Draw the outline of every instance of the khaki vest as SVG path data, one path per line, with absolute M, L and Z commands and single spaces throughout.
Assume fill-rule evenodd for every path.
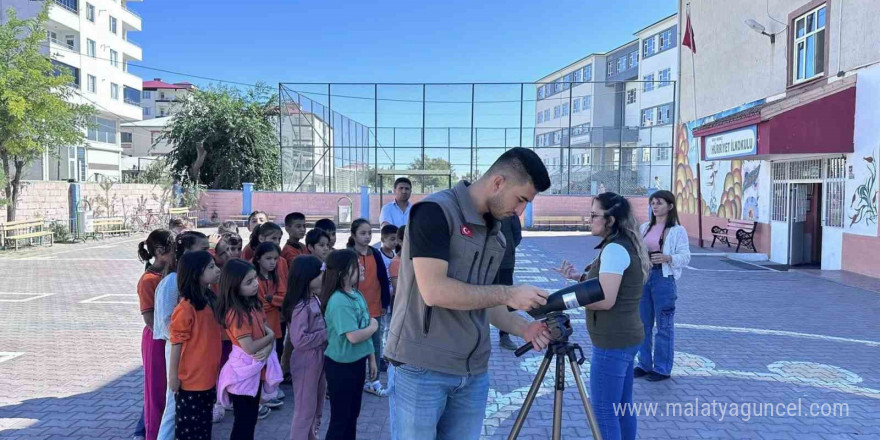
M 639 261 L 639 257 L 630 244 L 623 240 L 614 241 L 626 249 L 630 257 L 630 265 L 623 273 L 621 283 L 615 304 L 610 310 L 587 310 L 587 327 L 593 346 L 604 349 L 612 349 L 629 347 L 641 343 L 644 338 L 644 328 L 640 318 L 639 306 L 644 286 L 644 276 Z M 590 279 L 599 277 L 601 252 L 591 266 L 586 278 Z
M 422 298 L 413 269 L 409 245 L 410 225 L 406 229 L 396 294 L 386 347 L 384 353 L 390 360 L 452 375 L 480 374 L 487 371 L 490 352 L 488 314 L 486 310 L 459 311 L 427 306 Z M 465 182 L 460 182 L 453 188 L 430 195 L 421 202 L 436 202 L 444 212 L 449 227 L 450 255 L 447 276 L 469 284 L 478 285 L 492 285 L 504 254 L 505 242 L 500 230 L 501 222 L 496 220 L 490 230 L 474 207 Z M 415 203 L 411 212 L 416 212 L 419 206 Z

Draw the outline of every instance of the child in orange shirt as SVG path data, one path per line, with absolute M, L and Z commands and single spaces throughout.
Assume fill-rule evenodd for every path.
M 284 334 L 282 328 L 280 308 L 282 307 L 287 287 L 287 271 L 286 262 L 280 256 L 280 249 L 274 241 L 266 241 L 258 245 L 252 263 L 256 268 L 259 287 L 259 297 L 262 302 L 268 324 L 275 336 L 275 347 L 279 359 L 283 352 L 283 341 Z M 277 398 L 264 401 L 264 405 L 274 409 L 282 405 L 283 393 L 279 390 Z
M 242 258 L 249 261 L 252 259 L 255 248 L 251 246 L 254 241 L 254 235 L 261 225 L 268 222 L 268 217 L 266 213 L 262 211 L 253 211 L 248 218 L 248 223 L 247 227 L 250 234 L 250 242 L 245 247 L 242 252 Z
M 299 212 L 292 212 L 285 217 L 285 229 L 288 234 L 289 238 L 282 250 L 282 256 L 289 262 L 299 255 L 303 255 L 308 253 L 306 246 L 300 242 L 304 237 L 306 233 L 305 215 Z
M 138 246 L 138 255 L 141 261 L 148 264 L 148 268 L 138 282 L 137 287 L 140 309 L 145 325 L 142 334 L 141 347 L 144 370 L 144 422 L 146 439 L 153 440 L 157 438 L 161 420 L 165 405 L 165 365 L 164 340 L 153 339 L 154 309 L 156 289 L 169 266 L 174 263 L 174 234 L 166 229 L 158 229 L 151 232 L 145 241 L 140 242 Z
M 216 309 L 217 316 L 225 325 L 226 333 L 234 346 L 228 364 L 223 367 L 220 376 L 218 398 L 223 403 L 231 402 L 235 416 L 230 439 L 253 440 L 255 427 L 257 420 L 263 382 L 267 379 L 266 369 L 271 364 L 275 373 L 273 382 L 275 386 L 281 379 L 280 365 L 273 355 L 275 335 L 266 322 L 266 317 L 259 295 L 259 284 L 257 272 L 251 263 L 237 259 L 229 261 L 222 271 L 220 282 L 220 293 Z M 244 375 L 245 370 L 253 373 Z
M 216 397 L 216 386 L 221 358 L 221 338 L 222 328 L 214 315 L 215 295 L 208 287 L 219 279 L 220 271 L 207 251 L 185 253 L 178 264 L 177 281 L 181 300 L 174 309 L 170 326 L 172 348 L 170 354 L 168 378 L 168 388 L 175 392 L 176 412 L 175 437 L 179 440 L 211 439 L 212 410 Z
M 382 359 L 382 336 L 385 326 L 384 316 L 390 303 L 390 284 L 388 276 L 380 251 L 370 246 L 372 235 L 372 227 L 367 219 L 360 218 L 351 223 L 351 235 L 347 243 L 348 247 L 355 251 L 360 268 L 360 275 L 357 290 L 361 292 L 368 306 L 370 317 L 376 319 L 379 324 L 378 331 L 372 334 L 372 341 L 376 360 Z M 381 382 L 377 379 L 364 384 L 364 390 L 380 397 L 387 396 L 387 390 L 382 387 Z

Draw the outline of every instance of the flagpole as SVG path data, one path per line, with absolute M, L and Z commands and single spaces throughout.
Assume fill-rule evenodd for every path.
M 704 248 L 703 237 L 703 226 L 702 222 L 703 212 L 703 208 L 701 184 L 701 165 L 702 151 L 698 151 L 697 161 L 696 183 L 697 197 L 698 231 L 699 248 Z M 697 108 L 696 87 L 695 47 L 691 47 L 692 75 L 693 82 L 692 86 L 693 104 L 694 114 L 693 119 L 695 122 L 698 118 Z M 691 24 L 690 23 L 690 1 L 686 5 L 686 17 L 688 29 L 687 31 L 690 32 L 692 44 L 693 45 L 694 38 Z

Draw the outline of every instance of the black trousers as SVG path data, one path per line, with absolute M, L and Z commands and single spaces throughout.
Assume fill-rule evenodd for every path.
M 216 388 L 205 391 L 187 391 L 181 388 L 175 395 L 176 410 L 175 417 L 175 436 L 177 440 L 210 440 L 212 436 L 212 412 L 216 397 Z
M 510 286 L 514 285 L 513 284 L 513 280 L 514 270 L 513 268 L 510 269 L 499 269 L 499 270 L 496 276 L 495 284 Z M 508 335 L 508 333 L 499 330 L 499 337 L 503 337 Z
M 331 408 L 330 420 L 325 440 L 352 440 L 356 439 L 357 420 L 360 412 L 363 392 L 363 386 L 366 376 L 366 357 L 351 363 L 338 363 L 325 356 L 325 371 Z
M 256 396 L 238 395 L 230 394 L 230 398 L 233 406 L 234 421 L 230 436 L 230 440 L 254 440 L 254 432 L 259 410 L 259 404 L 261 396 L 262 386 L 259 386 Z

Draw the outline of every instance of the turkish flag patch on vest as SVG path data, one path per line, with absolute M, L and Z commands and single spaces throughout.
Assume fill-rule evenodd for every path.
M 466 236 L 470 238 L 473 238 L 473 231 L 465 225 L 461 225 L 460 230 L 461 235 Z

